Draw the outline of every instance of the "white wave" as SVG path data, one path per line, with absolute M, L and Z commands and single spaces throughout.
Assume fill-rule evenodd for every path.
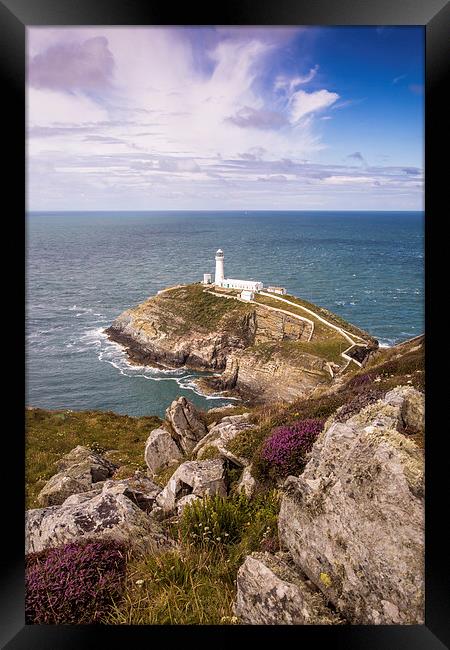
M 382 348 L 389 348 L 396 344 L 398 340 L 399 339 L 393 338 L 380 338 L 378 339 L 379 343 L 379 347 Z
M 92 314 L 93 312 L 93 308 L 79 306 L 75 304 L 67 308 L 69 312 L 70 311 L 75 311 L 77 312 L 76 316 L 79 316 L 85 314 Z
M 103 327 L 88 329 L 75 343 L 82 344 L 75 350 L 84 352 L 88 350 L 96 350 L 98 361 L 107 363 L 117 370 L 121 375 L 132 378 L 136 378 L 158 382 L 163 381 L 174 381 L 181 389 L 192 392 L 208 400 L 231 400 L 235 401 L 240 399 L 233 397 L 225 397 L 218 393 L 206 394 L 201 391 L 195 382 L 196 375 L 184 367 L 176 369 L 167 369 L 132 363 L 128 358 L 124 347 L 119 343 L 110 340 Z

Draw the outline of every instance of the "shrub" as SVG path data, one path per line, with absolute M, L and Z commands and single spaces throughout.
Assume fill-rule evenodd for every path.
M 324 425 L 324 421 L 320 419 L 305 419 L 297 422 L 289 426 L 284 426 L 274 429 L 272 433 L 263 443 L 260 456 L 262 461 L 267 464 L 268 468 L 273 470 L 272 475 L 278 478 L 284 478 L 290 474 L 298 474 L 304 467 L 306 460 L 306 455 L 312 448 L 313 444 Z
M 238 457 L 250 460 L 258 447 L 261 443 L 261 441 L 268 433 L 263 426 L 259 428 L 242 429 L 227 445 L 229 450 Z
M 379 389 L 375 389 L 359 393 L 354 399 L 343 405 L 335 417 L 336 422 L 344 422 L 367 406 L 376 402 L 383 397 L 384 391 Z
M 203 460 L 220 458 L 220 453 L 217 447 L 213 445 L 207 445 L 207 446 L 203 448 L 201 458 Z
M 257 548 L 262 540 L 276 530 L 277 515 L 279 507 L 278 497 L 273 491 L 252 499 L 242 493 L 227 499 L 218 496 L 210 497 L 189 504 L 184 510 L 179 524 L 180 536 L 184 543 L 199 547 L 230 547 L 238 544 L 248 552 Z
M 55 548 L 28 555 L 26 559 L 26 624 L 58 624 L 99 623 L 116 598 L 120 597 L 123 589 L 126 563 L 126 548 L 117 542 L 101 540 L 71 543 Z
M 240 540 L 245 526 L 251 519 L 251 507 L 250 500 L 242 494 L 231 499 L 215 496 L 193 502 L 184 509 L 180 523 L 180 533 L 183 540 L 196 546 L 211 546 L 236 544 Z
M 95 453 L 96 453 L 100 455 L 104 455 L 106 451 L 106 448 L 99 443 L 95 441 L 91 442 L 93 443 L 88 443 L 88 448 Z
M 354 388 L 359 388 L 373 382 L 373 378 L 369 373 L 360 374 L 356 375 L 347 382 L 346 387 L 351 389 Z

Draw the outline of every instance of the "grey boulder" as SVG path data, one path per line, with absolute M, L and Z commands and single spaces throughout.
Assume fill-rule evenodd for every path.
M 225 477 L 225 473 L 224 462 L 220 459 L 196 461 L 188 461 L 179 466 L 174 473 L 166 486 L 156 498 L 156 503 L 166 512 L 171 512 L 175 509 L 180 499 L 187 495 L 193 495 L 198 497 L 219 495 L 226 496 L 227 492 Z
M 251 466 L 245 467 L 239 480 L 236 487 L 236 490 L 238 494 L 244 493 L 250 499 L 255 493 L 257 486 L 256 480 L 254 478 L 251 473 Z
M 193 450 L 193 455 L 201 460 L 207 448 L 212 447 L 217 449 L 221 457 L 229 460 L 234 464 L 243 467 L 249 464 L 247 460 L 236 455 L 228 449 L 229 443 L 242 431 L 246 429 L 250 429 L 254 426 L 249 422 L 249 413 L 233 416 L 226 416 L 218 423 L 211 427 L 209 432 L 196 446 Z
M 142 510 L 145 512 L 151 512 L 156 502 L 156 498 L 161 491 L 162 488 L 154 483 L 147 477 L 139 474 L 133 477 L 116 481 L 109 480 L 105 482 L 102 489 L 103 493 L 107 493 L 115 495 L 123 494 Z
M 207 427 L 200 413 L 193 404 L 184 397 L 180 397 L 172 402 L 170 406 L 166 409 L 166 420 L 170 423 L 179 446 L 185 454 L 189 454 L 200 440 L 207 434 Z
M 295 563 L 310 579 L 343 616 L 353 624 L 422 624 L 424 619 L 424 535 L 423 452 L 414 442 L 394 429 L 382 424 L 394 415 L 389 410 L 393 406 L 384 403 L 371 406 L 345 423 L 332 423 L 314 444 L 310 459 L 302 475 L 288 477 L 284 485 L 278 524 L 280 541 L 289 551 Z
M 399 416 L 399 421 L 400 425 L 414 432 L 423 432 L 425 425 L 425 394 L 412 387 L 406 386 L 401 386 L 389 391 L 384 398 L 385 402 L 398 407 L 400 411 Z
M 242 623 L 256 625 L 309 625 L 332 625 L 341 624 L 345 622 L 328 607 L 322 594 L 303 576 L 291 566 L 281 557 L 264 552 L 256 552 L 246 557 L 237 574 L 237 590 L 235 608 L 235 613 Z
M 165 428 L 161 427 L 152 431 L 146 441 L 144 455 L 145 461 L 151 473 L 155 474 L 162 470 L 179 461 L 183 456 L 181 451 L 168 431 Z
M 59 472 L 52 477 L 41 490 L 38 496 L 39 504 L 45 507 L 62 504 L 70 495 L 90 491 L 95 483 L 103 481 L 112 476 L 117 466 L 98 454 L 83 446 L 78 446 L 62 458 L 57 465 Z
M 59 546 L 71 541 L 88 538 L 113 539 L 146 550 L 169 545 L 168 540 L 158 524 L 123 494 L 107 492 L 102 492 L 83 502 L 69 502 L 62 505 L 30 510 L 26 514 L 26 553 L 37 552 L 46 548 Z

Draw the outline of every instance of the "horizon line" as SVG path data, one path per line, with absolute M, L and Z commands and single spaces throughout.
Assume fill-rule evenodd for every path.
M 198 213 L 229 213 L 233 212 L 244 213 L 265 212 L 269 213 L 274 212 L 291 212 L 295 213 L 302 212 L 323 212 L 342 213 L 356 212 L 393 213 L 413 212 L 424 213 L 426 209 L 418 209 L 392 210 L 386 209 L 382 210 L 354 209 L 341 209 L 337 210 L 323 209 L 288 209 L 284 210 L 276 209 L 267 209 L 263 210 L 255 209 L 237 209 L 231 210 L 223 209 L 219 210 L 215 209 L 154 209 L 125 210 L 105 209 L 95 210 L 97 209 L 67 210 L 48 210 L 26 209 L 25 213 L 119 213 L 177 213 L 181 212 Z

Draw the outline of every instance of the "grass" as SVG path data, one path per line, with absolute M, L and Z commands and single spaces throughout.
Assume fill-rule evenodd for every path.
M 278 493 L 272 492 L 251 501 L 242 495 L 229 498 L 211 497 L 185 507 L 179 526 L 179 547 L 151 556 L 135 558 L 128 563 L 125 597 L 113 607 L 103 622 L 110 624 L 147 625 L 161 624 L 172 625 L 182 624 L 207 625 L 229 624 L 237 621 L 233 617 L 233 608 L 237 570 L 248 553 L 260 549 L 277 548 L 275 541 L 279 500 Z
M 280 351 L 280 355 L 294 360 L 299 357 L 305 354 L 311 354 L 339 364 L 342 363 L 341 353 L 348 347 L 342 337 L 338 338 L 333 337 L 326 340 L 313 340 L 309 343 L 305 342 L 283 341 Z
M 235 569 L 230 564 L 225 550 L 218 548 L 201 550 L 189 546 L 170 551 L 129 562 L 124 599 L 113 607 L 109 615 L 105 617 L 103 622 L 107 624 L 140 625 L 175 625 L 179 624 L 198 625 L 218 625 L 231 620 L 233 615 Z
M 343 339 L 333 338 L 326 340 L 313 340 L 309 342 L 285 340 L 281 341 L 260 343 L 252 346 L 250 350 L 261 362 L 266 363 L 275 356 L 283 360 L 287 360 L 294 365 L 302 366 L 310 355 L 338 364 L 343 364 L 343 359 L 340 355 L 347 347 Z M 324 377 L 330 378 L 329 372 L 324 371 Z
M 192 329 L 198 329 L 209 332 L 215 329 L 220 324 L 225 327 L 232 327 L 236 318 L 251 312 L 251 307 L 235 300 L 229 300 L 218 297 L 209 292 L 205 292 L 203 286 L 199 284 L 194 284 L 178 288 L 160 295 L 157 299 L 168 314 L 173 314 L 176 320 L 182 319 L 183 323 L 179 325 L 180 333 L 185 333 Z
M 284 309 L 294 314 L 308 318 L 314 322 L 314 332 L 311 341 L 307 342 L 303 341 L 283 341 L 278 345 L 277 350 L 283 356 L 295 360 L 295 358 L 300 359 L 302 354 L 310 354 L 336 363 L 342 365 L 343 361 L 341 353 L 351 345 L 344 337 L 333 329 L 329 327 L 313 316 L 300 309 L 296 309 L 294 306 L 279 302 L 275 299 L 258 294 L 256 297 L 257 302 L 273 307 Z M 270 354 L 270 350 L 267 344 L 257 345 L 254 349 L 261 348 L 260 354 L 268 356 Z M 310 308 L 316 311 L 322 310 L 314 306 L 299 299 L 294 299 L 300 305 L 303 302 Z M 328 319 L 332 322 L 334 320 L 327 315 Z M 338 326 L 348 325 L 344 322 Z M 294 297 L 289 296 L 293 301 Z
M 387 391 L 399 385 L 409 385 L 413 386 L 419 390 L 423 391 L 425 386 L 425 377 L 424 348 L 423 344 L 411 343 L 406 342 L 402 347 L 401 352 L 395 348 L 385 348 L 379 349 L 362 369 L 349 373 L 349 380 L 353 380 L 364 375 L 368 375 L 372 381 L 377 379 L 377 388 L 381 388 Z
M 157 416 L 131 417 L 110 412 L 90 411 L 52 411 L 36 408 L 27 408 L 26 413 L 26 508 L 39 507 L 37 496 L 47 480 L 57 471 L 55 462 L 79 444 L 102 452 L 109 451 L 108 458 L 120 466 L 115 478 L 131 476 L 136 469 L 146 468 L 143 455 L 146 441 L 151 431 L 162 422 Z
M 375 343 L 376 339 L 363 330 L 345 320 L 336 314 L 322 307 L 292 295 L 286 295 L 285 298 L 317 313 L 318 315 L 350 333 L 360 337 L 367 341 Z M 305 316 L 310 317 L 307 313 L 303 312 Z

